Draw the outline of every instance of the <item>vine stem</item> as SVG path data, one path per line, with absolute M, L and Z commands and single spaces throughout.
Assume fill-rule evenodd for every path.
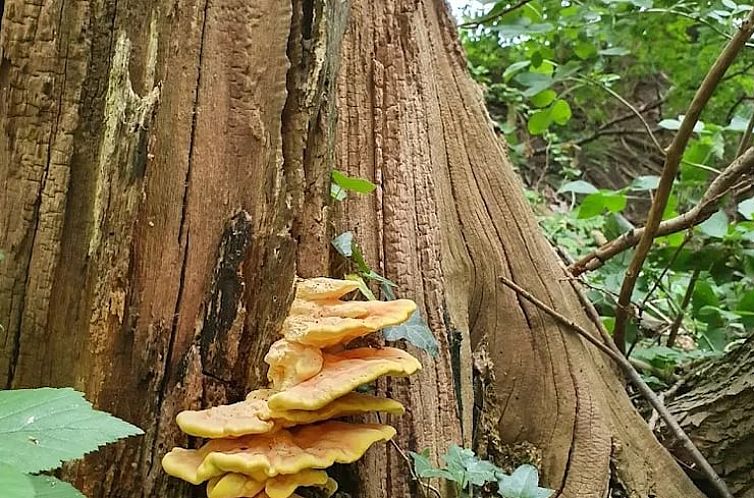
M 644 381 L 638 372 L 618 348 L 597 316 L 595 324 L 600 334 L 602 341 L 571 319 L 556 311 L 525 289 L 506 277 L 500 275 L 499 279 L 502 283 L 549 315 L 559 323 L 580 336 L 596 347 L 614 361 L 641 394 L 658 413 L 673 434 L 681 443 L 684 449 L 689 453 L 690 457 L 723 498 L 733 498 L 725 483 L 720 477 L 670 413 L 664 403 Z M 590 318 L 595 321 L 596 310 L 590 313 Z

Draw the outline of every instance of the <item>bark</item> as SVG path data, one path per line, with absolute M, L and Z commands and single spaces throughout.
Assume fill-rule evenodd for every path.
M 698 447 L 706 456 L 720 476 L 724 479 L 735 496 L 741 498 L 754 498 L 754 419 L 751 415 L 754 411 L 754 338 L 749 338 L 746 342 L 720 359 L 696 371 L 686 379 L 677 393 L 668 403 L 668 407 Z M 670 438 L 666 444 L 681 459 L 689 463 L 688 457 Z
M 454 27 L 443 0 L 328 1 L 226 0 L 28 2 L 11 0 L 5 4 L 0 41 L 0 247 L 7 255 L 0 276 L 0 378 L 6 386 L 72 385 L 84 390 L 96 405 L 143 427 L 147 435 L 103 452 L 68 470 L 68 474 L 91 498 L 179 497 L 191 491 L 162 473 L 158 460 L 171 447 L 188 443 L 172 422 L 178 410 L 238 399 L 264 380 L 262 357 L 287 310 L 294 275 L 338 274 L 343 266 L 328 247 L 333 234 L 352 229 L 373 266 L 398 283 L 399 295 L 416 299 L 442 346 L 438 359 L 421 356 L 426 368 L 418 378 L 385 381 L 380 387 L 408 405 L 408 414 L 394 421 L 402 448 L 443 453 L 451 441 L 469 443 L 494 459 L 515 443 L 526 442 L 541 451 L 544 482 L 565 497 L 604 497 L 610 477 L 635 496 L 701 497 L 635 412 L 614 369 L 582 341 L 500 285 L 497 276 L 507 275 L 564 314 L 590 325 L 553 252 L 540 233 L 501 143 L 495 137 L 479 91 L 468 77 Z M 354 496 L 416 496 L 405 461 L 390 445 L 372 450 L 352 481 L 342 483 Z M 329 171 L 332 167 L 376 181 L 379 191 L 332 206 L 328 197 Z

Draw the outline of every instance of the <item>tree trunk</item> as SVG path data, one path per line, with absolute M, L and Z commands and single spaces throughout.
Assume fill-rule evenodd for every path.
M 34 2 L 6 1 L 0 33 L 0 246 L 7 256 L 0 275 L 0 370 L 5 386 L 74 385 L 99 406 L 143 427 L 147 435 L 91 457 L 67 473 L 92 498 L 180 497 L 191 491 L 161 471 L 159 459 L 171 447 L 188 443 L 172 422 L 178 410 L 237 399 L 264 380 L 262 357 L 287 311 L 294 275 L 338 274 L 340 263 L 329 248 L 332 235 L 352 229 L 373 266 L 398 283 L 400 296 L 416 299 L 441 344 L 441 353 L 414 379 L 387 380 L 380 385 L 410 409 L 394 420 L 402 448 L 442 454 L 451 441 L 474 444 L 492 458 L 524 440 L 541 452 L 544 482 L 565 497 L 604 497 L 611 478 L 636 497 L 692 498 L 701 496 L 636 414 L 614 369 L 594 350 L 497 282 L 504 274 L 579 322 L 590 325 L 524 200 L 519 182 L 487 118 L 480 92 L 469 79 L 454 27 L 443 0 L 293 0 L 66 1 Z M 415 497 L 406 462 L 390 445 L 371 450 L 353 483 L 343 483 L 356 497 Z M 376 181 L 378 192 L 333 205 L 328 197 L 330 167 Z
M 737 498 L 754 498 L 754 400 L 754 336 L 719 360 L 698 370 L 685 380 L 678 392 L 669 403 L 668 407 L 699 448 L 703 452 L 719 474 L 725 480 Z M 688 455 L 669 437 L 667 444 L 680 459 L 690 463 Z

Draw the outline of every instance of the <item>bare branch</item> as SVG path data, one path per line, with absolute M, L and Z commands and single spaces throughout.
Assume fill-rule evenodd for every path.
M 661 222 L 663 212 L 667 204 L 683 153 L 702 111 L 728 68 L 754 32 L 754 10 L 753 8 L 737 33 L 726 46 L 707 74 L 696 93 L 672 142 L 667 150 L 661 179 L 648 215 L 646 226 L 633 257 L 626 272 L 621 288 L 619 304 L 616 308 L 616 316 L 614 336 L 616 343 L 622 352 L 625 347 L 625 332 L 628 319 L 628 305 L 643 264 L 650 250 Z
M 458 28 L 462 28 L 465 29 L 469 28 L 476 27 L 487 22 L 497 19 L 506 15 L 507 14 L 516 10 L 531 2 L 533 0 L 520 0 L 519 2 L 499 12 L 489 14 L 473 21 L 472 21 L 458 25 Z
M 508 278 L 500 276 L 500 281 L 507 286 L 553 318 L 558 322 L 588 341 L 616 362 L 628 379 L 657 412 L 667 425 L 674 436 L 678 439 L 702 472 L 710 481 L 723 498 L 733 498 L 725 483 L 719 476 L 666 408 L 664 404 L 644 381 L 628 359 L 622 354 L 613 341 L 609 339 L 609 335 L 602 325 L 598 315 L 595 323 L 603 340 L 609 341 L 607 345 L 599 340 L 592 334 L 572 320 L 556 311 Z

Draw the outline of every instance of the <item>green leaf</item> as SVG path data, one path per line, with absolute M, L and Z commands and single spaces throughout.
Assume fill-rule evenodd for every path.
M 503 73 L 503 77 L 504 81 L 509 81 L 511 77 L 523 69 L 527 68 L 532 63 L 527 60 L 525 61 L 519 61 L 509 65 Z
M 377 299 L 376 297 L 369 288 L 361 276 L 356 274 L 348 274 L 343 278 L 356 282 L 358 285 L 358 289 L 364 297 L 371 301 L 376 301 Z
M 35 495 L 35 491 L 29 476 L 7 465 L 0 465 L 0 487 L 4 498 L 33 498 Z
M 331 243 L 336 250 L 339 254 L 346 258 L 351 258 L 353 255 L 353 245 L 354 239 L 353 234 L 350 230 L 339 235 L 332 239 Z
M 591 43 L 584 41 L 579 41 L 574 47 L 574 54 L 581 59 L 587 59 L 591 57 L 597 53 L 596 47 Z
M 737 209 L 742 216 L 748 220 L 754 220 L 754 198 L 749 198 L 739 203 Z
M 410 451 L 408 452 L 414 462 L 414 471 L 419 478 L 441 478 L 452 481 L 455 480 L 453 475 L 445 469 L 436 468 L 430 461 L 428 457 L 429 453 L 429 449 L 425 449 L 422 453 L 418 453 Z
M 11 465 L 21 471 L 31 473 L 46 471 L 59 467 L 64 461 L 79 458 L 105 444 L 133 435 L 142 434 L 140 429 L 104 412 L 94 410 L 81 393 L 68 388 L 64 389 L 43 388 L 0 391 L 0 464 Z
M 699 279 L 697 282 L 692 295 L 692 308 L 695 314 L 698 314 L 702 307 L 709 306 L 715 308 L 719 306 L 720 301 L 709 282 L 705 279 Z
M 401 324 L 383 329 L 383 335 L 386 341 L 392 341 L 405 340 L 414 346 L 426 352 L 434 358 L 439 352 L 439 346 L 432 332 L 418 311 L 414 311 L 410 318 L 405 322 Z
M 502 473 L 499 477 L 498 484 L 499 488 L 498 493 L 505 498 L 549 498 L 555 491 L 538 486 L 539 480 L 538 472 L 536 468 L 530 465 L 521 465 L 509 476 Z
M 570 106 L 566 100 L 560 99 L 551 105 L 550 111 L 550 115 L 552 120 L 556 123 L 560 125 L 564 125 L 571 119 L 572 113 Z
M 45 476 L 31 476 L 30 478 L 34 488 L 34 498 L 87 498 L 70 484 L 50 476 Z
M 675 119 L 662 119 L 658 124 L 658 126 L 664 129 L 671 130 L 678 130 L 680 127 L 681 123 L 679 120 Z
M 527 128 L 529 132 L 533 135 L 538 135 L 544 133 L 548 128 L 552 121 L 550 115 L 550 109 L 544 109 L 536 112 L 531 115 L 527 123 Z
M 644 191 L 657 189 L 660 181 L 660 177 L 655 175 L 648 175 L 646 176 L 640 176 L 634 179 L 629 187 L 631 190 L 640 191 Z
M 463 489 L 470 483 L 476 486 L 481 486 L 488 482 L 495 482 L 497 479 L 497 474 L 501 472 L 499 468 L 490 462 L 478 458 L 471 449 L 466 449 L 456 445 L 452 445 L 449 449 L 445 457 L 446 466 L 449 472 L 454 475 L 454 480 L 461 483 Z
M 531 103 L 536 107 L 541 108 L 548 106 L 555 99 L 557 95 L 555 91 L 551 89 L 547 89 L 535 95 L 530 98 Z
M 614 47 L 598 51 L 600 55 L 609 56 L 622 56 L 630 54 L 630 52 L 628 49 L 621 47 Z
M 603 213 L 606 210 L 612 213 L 616 213 L 620 212 L 626 207 L 627 201 L 626 196 L 620 193 L 600 191 L 586 196 L 579 207 L 578 218 L 583 219 L 593 217 Z
M 557 193 L 564 193 L 571 192 L 581 194 L 590 194 L 598 192 L 598 189 L 588 182 L 581 180 L 576 180 L 564 184 L 558 189 Z
M 530 97 L 550 87 L 554 82 L 552 77 L 538 72 L 528 71 L 529 72 L 520 73 L 515 76 L 513 80 L 528 88 L 522 93 L 526 97 Z
M 356 177 L 350 177 L 337 170 L 333 170 L 331 173 L 332 182 L 333 182 L 342 188 L 346 190 L 365 194 L 370 193 L 375 190 L 377 186 L 373 183 L 365 179 Z
M 724 238 L 728 231 L 728 226 L 729 224 L 727 215 L 723 210 L 719 210 L 704 222 L 697 226 L 706 235 L 715 238 Z
M 337 201 L 342 201 L 346 199 L 347 195 L 346 190 L 336 183 L 332 182 L 330 186 L 330 193 L 331 197 Z
M 498 24 L 493 26 L 489 26 L 488 29 L 498 32 L 500 36 L 507 38 L 513 38 L 517 36 L 543 34 L 552 31 L 554 28 L 552 24 L 548 23 L 534 23 L 516 22 L 518 23 L 506 24 Z

